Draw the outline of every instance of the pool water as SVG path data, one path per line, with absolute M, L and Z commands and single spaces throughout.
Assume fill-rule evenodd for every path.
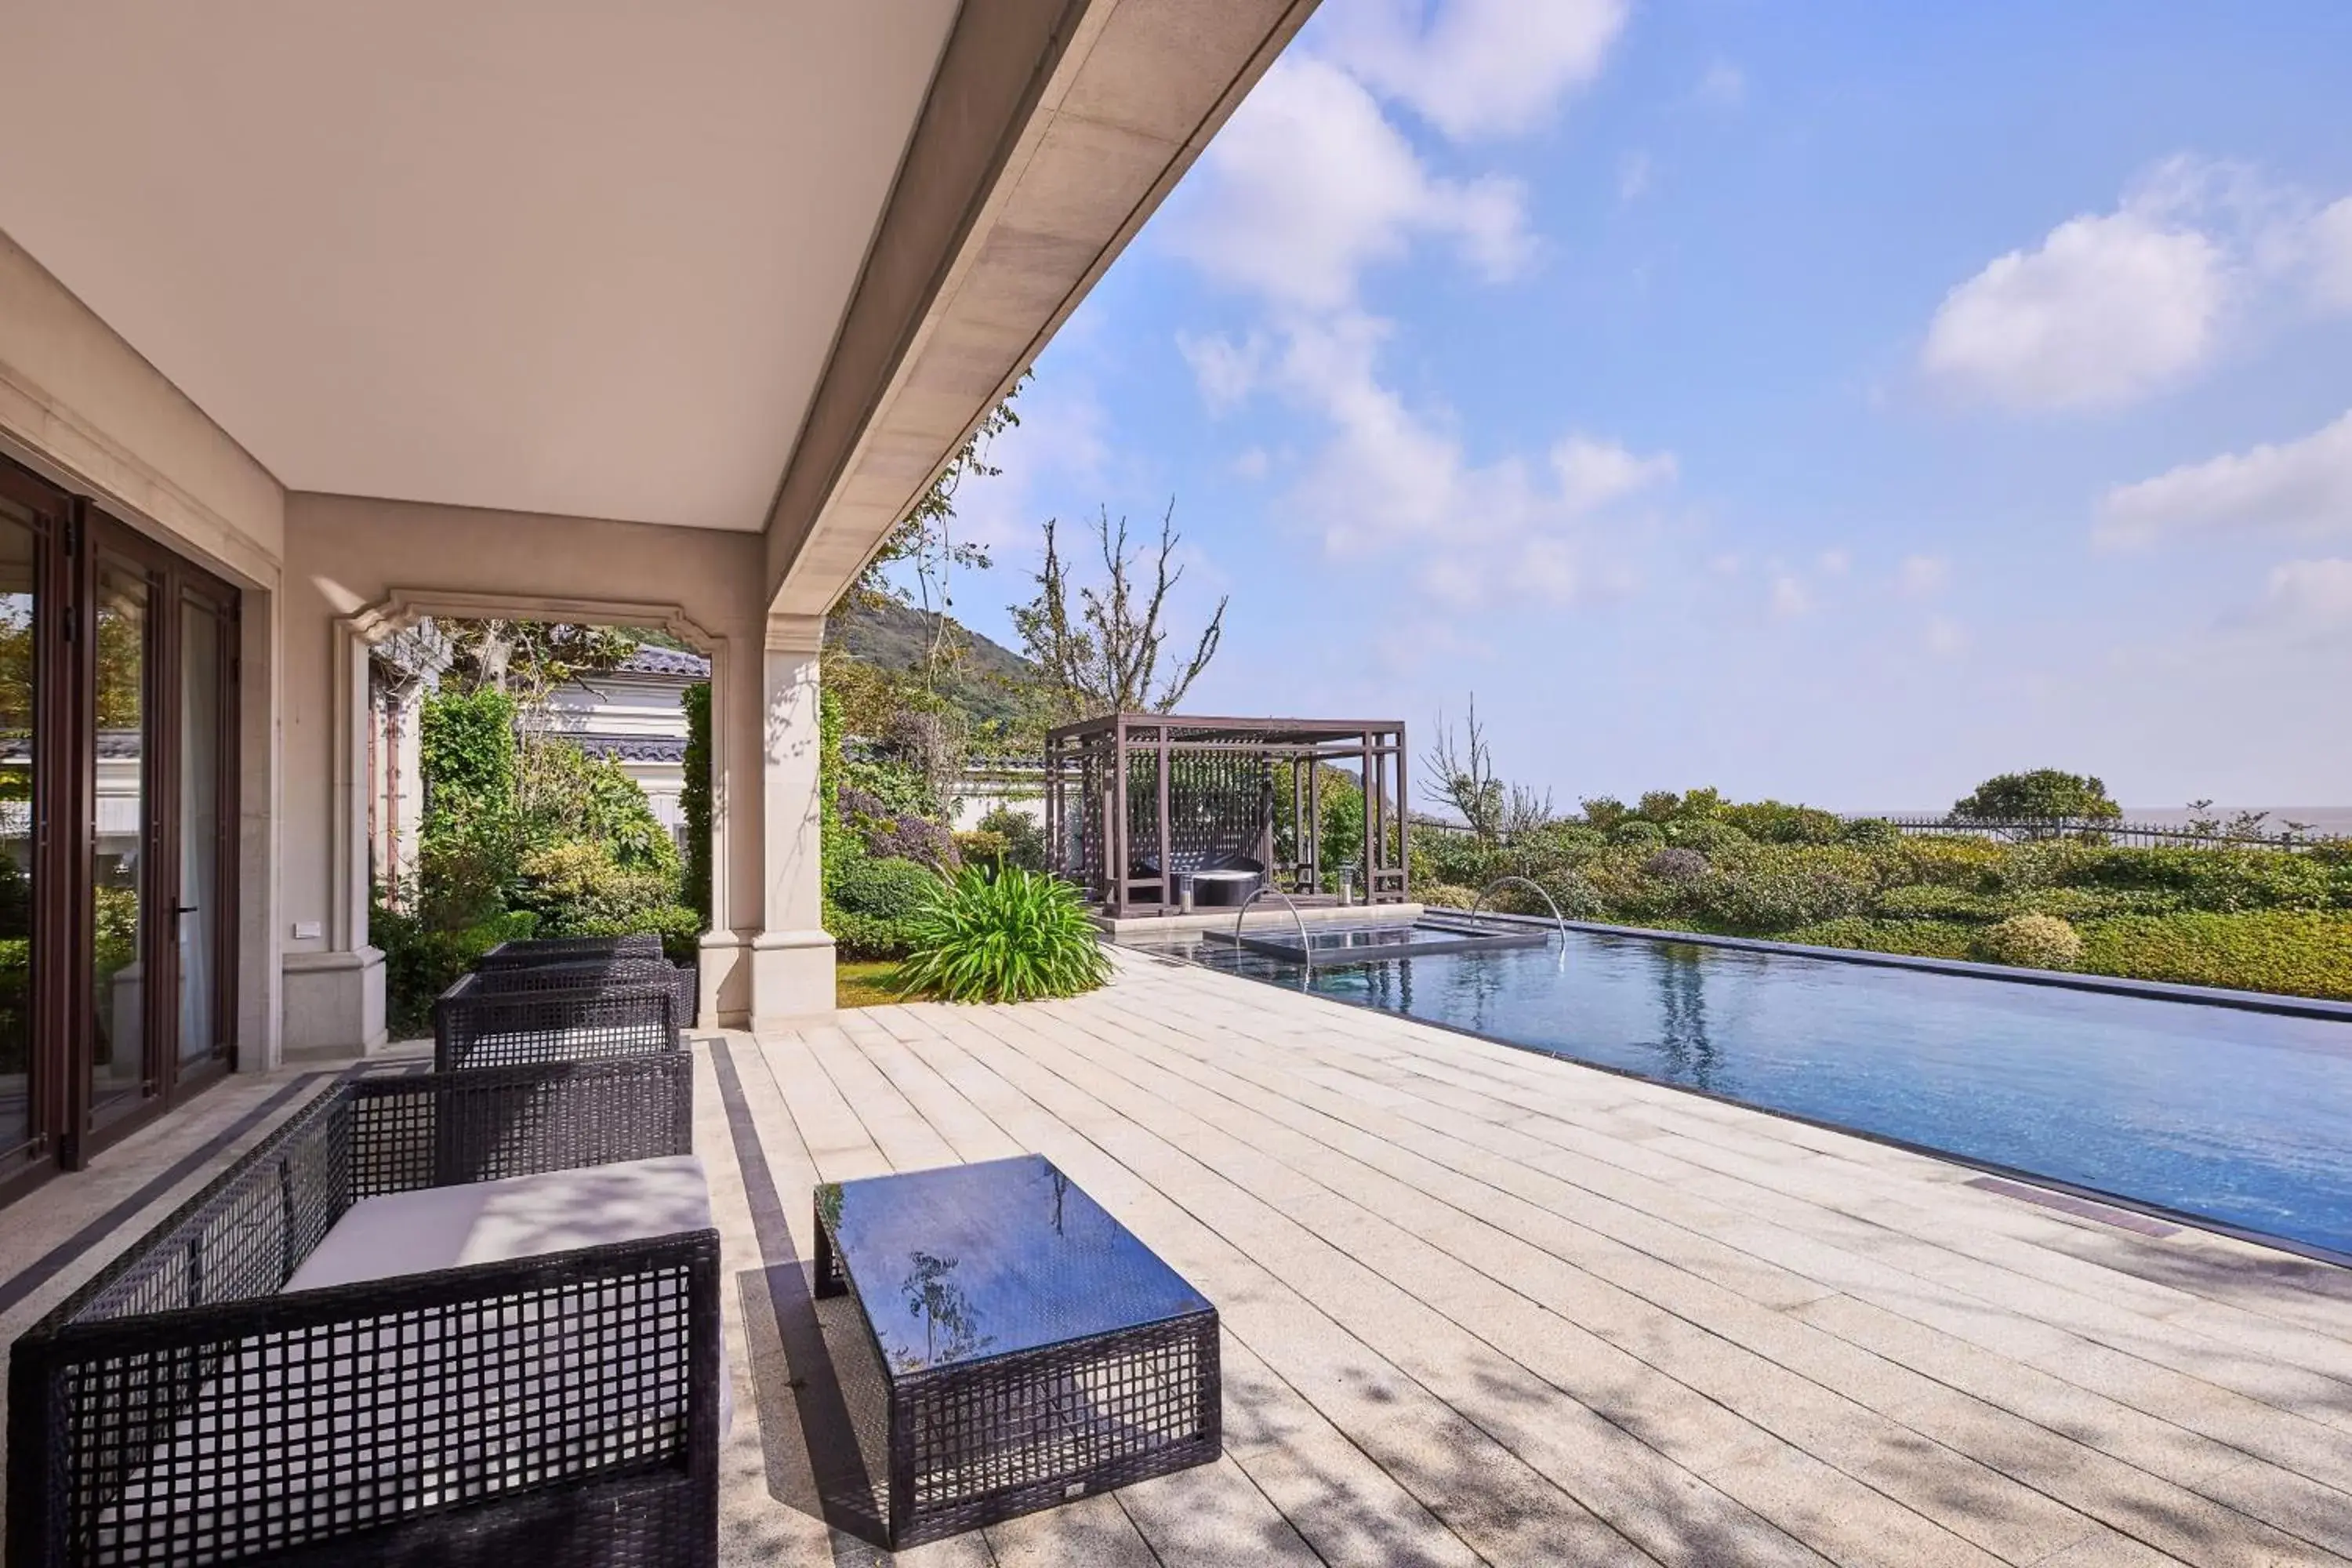
M 2022 1171 L 2335 1253 L 2352 1256 L 2352 1023 L 1633 937 L 1572 932 L 1545 946 L 1418 956 L 1354 967 L 1316 969 L 1188 937 L 1149 944 L 1194 962 L 1727 1098 Z

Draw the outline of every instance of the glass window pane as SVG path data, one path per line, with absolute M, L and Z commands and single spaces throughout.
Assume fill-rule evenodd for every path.
M 30 968 L 34 886 L 35 676 L 36 536 L 29 514 L 0 499 L 0 1173 L 16 1163 L 32 1137 L 31 1087 L 32 1003 Z
M 220 1047 L 217 1021 L 219 850 L 220 844 L 219 777 L 224 723 L 220 617 L 205 601 L 188 597 L 182 604 L 181 868 L 176 941 L 179 963 L 179 1059 L 184 1064 L 206 1060 Z
M 146 1084 L 143 1017 L 144 981 L 140 936 L 144 928 L 145 701 L 150 609 L 148 578 L 136 566 L 100 556 L 97 563 L 94 602 L 97 652 L 96 814 L 93 857 L 93 927 L 94 1021 L 89 1083 L 90 1125 L 97 1126 L 137 1102 Z

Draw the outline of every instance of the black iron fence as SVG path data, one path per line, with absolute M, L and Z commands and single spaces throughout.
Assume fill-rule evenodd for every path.
M 1882 818 L 1907 836 L 1981 837 L 2007 842 L 2069 839 L 2129 847 L 2187 847 L 2295 850 L 2352 842 L 2334 836 L 2288 830 L 2276 833 L 2155 825 L 2098 819 L 2027 819 L 1991 821 L 1938 816 L 1893 816 Z

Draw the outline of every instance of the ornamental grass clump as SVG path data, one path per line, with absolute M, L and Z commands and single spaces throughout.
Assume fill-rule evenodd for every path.
M 902 993 L 926 992 L 954 1002 L 1011 1002 L 1076 994 L 1105 984 L 1112 973 L 1091 921 L 1074 887 L 1050 876 L 1010 868 L 992 874 L 979 868 L 967 868 L 907 922 L 909 952 L 897 976 Z
M 2029 913 L 2010 917 L 1985 929 L 1977 942 L 1980 955 L 1996 963 L 2021 967 L 2046 969 L 2069 969 L 2081 961 L 2084 942 L 2071 923 L 2056 916 Z

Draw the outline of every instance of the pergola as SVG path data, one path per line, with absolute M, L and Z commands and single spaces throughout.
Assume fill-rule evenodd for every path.
M 1402 820 L 1406 785 L 1406 741 L 1403 721 L 1198 717 L 1120 712 L 1055 728 L 1046 736 L 1046 826 L 1055 869 L 1115 918 L 1172 913 L 1180 905 L 1181 879 L 1206 870 L 1253 870 L 1304 905 L 1337 902 L 1319 858 L 1323 766 L 1351 766 L 1360 772 L 1367 824 L 1354 886 L 1367 903 L 1399 902 L 1409 897 Z M 1276 829 L 1285 792 L 1289 816 L 1286 847 Z

